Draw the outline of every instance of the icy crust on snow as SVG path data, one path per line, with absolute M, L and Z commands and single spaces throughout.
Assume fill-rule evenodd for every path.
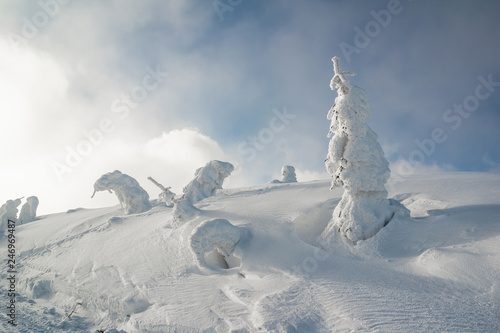
M 21 223 L 26 223 L 34 221 L 36 218 L 36 214 L 37 208 L 39 204 L 39 199 L 35 196 L 31 196 L 27 198 L 25 203 L 22 207 L 19 215 L 19 219 Z
M 212 268 L 221 268 L 225 269 L 232 268 L 239 264 L 238 259 L 232 255 L 236 247 L 240 242 L 250 238 L 250 233 L 248 229 L 232 225 L 227 219 L 213 219 L 205 222 L 199 225 L 192 233 L 189 238 L 191 249 L 199 265 L 203 267 Z
M 328 240 L 333 237 L 332 232 L 339 232 L 353 242 L 366 239 L 373 236 L 377 232 L 389 221 L 393 214 L 391 207 L 386 200 L 387 196 L 385 185 L 390 176 L 390 170 L 382 149 L 377 140 L 377 136 L 366 123 L 366 118 L 370 117 L 370 111 L 366 93 L 361 89 L 351 85 L 344 75 L 348 75 L 340 70 L 339 59 L 333 57 L 335 75 L 332 79 L 330 86 L 332 90 L 337 90 L 338 95 L 333 106 L 326 117 L 331 121 L 330 131 L 327 137 L 333 136 L 329 144 L 329 149 L 325 163 L 328 173 L 333 177 L 332 188 L 342 186 L 344 191 L 341 201 L 334 211 L 331 223 L 325 231 L 323 237 Z
M 136 180 L 130 176 L 122 173 L 118 170 L 102 175 L 94 184 L 94 188 L 95 192 L 109 190 L 111 193 L 113 190 L 124 210 L 124 214 L 133 214 L 140 213 L 150 210 L 151 206 L 148 193 L 144 190 Z

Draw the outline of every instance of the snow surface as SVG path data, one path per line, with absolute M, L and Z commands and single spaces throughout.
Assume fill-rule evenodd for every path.
M 325 251 L 318 240 L 342 194 L 342 189 L 329 190 L 330 180 L 284 184 L 268 184 L 246 188 L 218 190 L 216 194 L 195 204 L 198 211 L 193 219 L 178 227 L 174 227 L 171 208 L 161 204 L 142 214 L 124 215 L 119 206 L 99 209 L 72 209 L 65 213 L 41 216 L 36 221 L 16 227 L 18 278 L 18 332 L 94 332 L 98 329 L 108 332 L 434 332 L 498 332 L 500 328 L 500 174 L 472 173 L 446 173 L 433 175 L 414 175 L 395 185 L 389 196 L 403 202 L 411 211 L 411 217 L 394 219 L 373 237 L 356 245 L 338 242 L 332 250 Z M 209 267 L 200 265 L 193 251 L 193 235 L 227 235 L 226 254 L 233 259 L 225 268 L 220 256 L 206 256 Z M 3 310 L 0 316 L 1 332 L 17 332 L 9 327 Z M 7 243 L 0 241 L 0 256 L 7 259 Z M 200 247 L 207 253 L 216 242 L 209 242 Z M 2 264 L 0 272 L 2 281 L 6 278 L 6 265 Z M 6 295 L 6 282 L 0 284 L 0 294 Z

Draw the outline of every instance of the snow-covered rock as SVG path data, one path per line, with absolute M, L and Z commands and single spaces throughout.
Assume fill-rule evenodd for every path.
M 112 192 L 113 190 L 124 210 L 124 214 L 131 214 L 140 213 L 151 209 L 151 206 L 148 193 L 143 189 L 135 179 L 128 175 L 122 173 L 118 170 L 102 175 L 94 184 L 94 194 L 99 191 L 103 191 L 107 190 Z
M 239 259 L 231 255 L 239 242 L 250 237 L 250 233 L 248 229 L 232 225 L 227 219 L 215 219 L 204 222 L 193 231 L 190 237 L 190 241 L 191 249 L 199 265 L 206 267 L 217 268 L 217 267 L 225 269 L 234 267 L 240 264 Z
M 31 196 L 27 198 L 25 203 L 22 207 L 19 216 L 19 220 L 21 223 L 25 223 L 33 221 L 36 219 L 36 211 L 39 204 L 39 199 L 35 196 Z

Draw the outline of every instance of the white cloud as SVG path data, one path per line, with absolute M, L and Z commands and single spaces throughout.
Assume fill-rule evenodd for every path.
M 88 156 L 84 157 L 78 166 L 71 168 L 71 172 L 63 174 L 63 182 L 59 183 L 54 172 L 50 170 L 50 174 L 45 175 L 49 182 L 37 187 L 38 193 L 30 193 L 25 195 L 38 195 L 40 199 L 40 210 L 46 213 L 66 210 L 70 208 L 80 207 L 93 208 L 114 205 L 118 203 L 115 195 L 105 192 L 99 193 L 91 200 L 94 182 L 104 173 L 119 170 L 135 178 L 150 195 L 151 199 L 155 199 L 160 190 L 146 179 L 150 175 L 165 186 L 171 186 L 173 191 L 180 194 L 183 188 L 194 176 L 195 169 L 205 165 L 210 160 L 217 159 L 225 161 L 229 160 L 218 143 L 195 128 L 176 129 L 142 143 L 127 143 L 120 139 L 105 138 L 102 144 L 95 146 L 92 152 Z M 43 169 L 49 163 L 33 167 Z M 29 170 L 37 174 L 41 174 L 35 170 Z
M 54 128 L 54 113 L 58 112 L 54 106 L 66 94 L 68 83 L 65 73 L 49 55 L 28 48 L 12 49 L 7 41 L 0 39 L 0 89 L 2 93 L 0 104 L 1 120 L 8 126 L 3 126 L 0 132 L 0 150 L 11 157 L 14 153 L 18 159 L 31 153 L 15 153 L 25 151 L 35 150 L 40 147 L 40 142 L 32 140 L 33 137 L 48 138 L 47 132 Z M 63 115 L 58 115 L 61 119 Z
M 322 180 L 329 179 L 332 177 L 325 171 L 320 171 L 322 172 L 310 170 L 305 169 L 303 170 L 296 168 L 296 172 L 297 180 L 300 182 L 304 182 L 318 180 Z

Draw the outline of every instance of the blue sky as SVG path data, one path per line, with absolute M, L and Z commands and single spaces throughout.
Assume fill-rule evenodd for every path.
M 343 69 L 358 73 L 351 80 L 367 92 L 372 112 L 369 123 L 376 133 L 395 174 L 403 162 L 421 170 L 500 171 L 500 112 L 500 64 L 499 3 L 495 1 L 289 1 L 222 0 L 218 1 L 3 1 L 0 5 L 0 86 L 3 92 L 0 107 L 4 122 L 0 143 L 3 154 L 1 170 L 2 187 L 0 201 L 22 196 L 38 195 L 42 212 L 61 211 L 79 206 L 96 207 L 117 203 L 114 196 L 102 192 L 90 201 L 93 183 L 101 174 L 118 169 L 136 178 L 154 198 L 158 191 L 145 177 L 152 176 L 178 193 L 192 177 L 194 170 L 211 159 L 226 159 L 239 167 L 226 186 L 260 184 L 277 177 L 283 164 L 295 165 L 300 180 L 327 178 L 323 162 L 327 152 L 329 123 L 326 116 L 337 94 L 328 87 L 333 73 L 331 58 L 339 55 Z M 464 104 L 472 111 L 456 111 L 455 105 Z M 440 142 L 430 141 L 436 128 Z M 489 88 L 483 85 L 484 80 L 493 82 Z

